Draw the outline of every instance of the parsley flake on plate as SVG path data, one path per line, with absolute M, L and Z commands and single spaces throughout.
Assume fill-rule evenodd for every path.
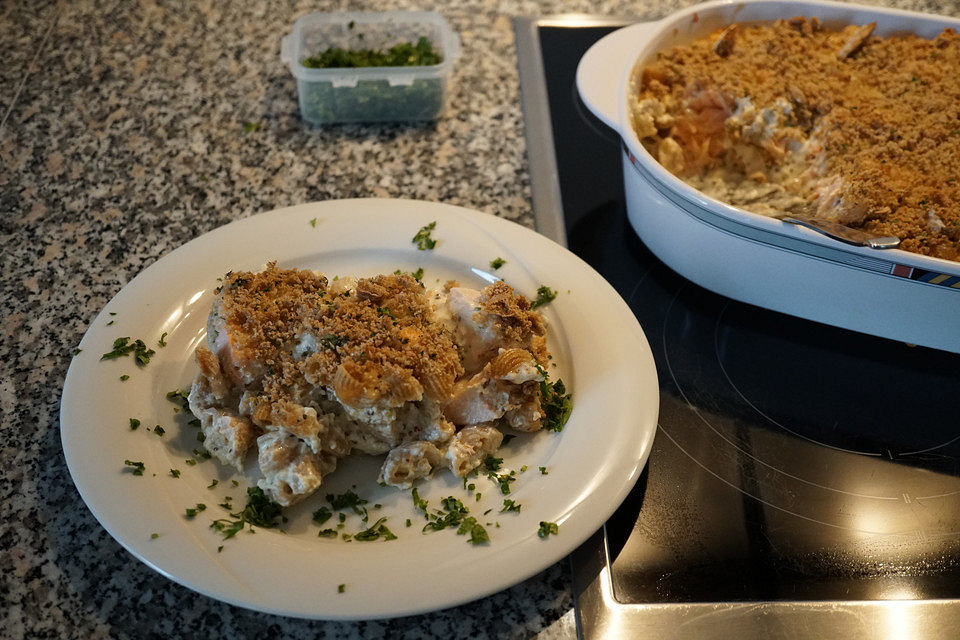
M 388 518 L 383 517 L 378 520 L 370 527 L 358 533 L 354 534 L 353 539 L 360 541 L 373 541 L 381 538 L 386 541 L 398 539 L 384 523 Z
M 124 462 L 125 466 L 132 468 L 132 475 L 138 476 L 142 476 L 145 469 L 145 464 L 141 461 L 137 461 L 125 460 Z
M 412 243 L 416 244 L 418 250 L 431 250 L 435 248 L 437 241 L 431 238 L 431 234 L 436 226 L 436 221 L 433 221 L 420 229 L 412 239 Z
M 503 509 L 499 512 L 503 513 L 508 512 L 515 512 L 519 513 L 521 509 L 521 505 L 513 500 L 509 499 L 505 499 L 503 502 Z
M 112 350 L 102 355 L 100 360 L 106 360 L 115 359 L 126 356 L 133 353 L 137 366 L 142 367 L 148 364 L 155 351 L 151 349 L 147 349 L 145 343 L 139 339 L 130 344 L 130 337 L 121 337 L 114 341 Z
M 225 540 L 231 538 L 244 529 L 245 525 L 250 525 L 249 532 L 254 533 L 253 525 L 268 528 L 275 528 L 280 524 L 276 521 L 282 514 L 282 507 L 268 498 L 260 487 L 253 486 L 247 489 L 248 497 L 248 502 L 242 511 L 230 514 L 232 520 L 225 518 L 214 520 L 210 527 L 223 534 Z
M 530 308 L 534 309 L 547 304 L 553 301 L 557 295 L 556 291 L 553 290 L 547 286 L 541 285 L 537 290 L 537 296 L 534 301 L 530 302 Z
M 327 494 L 326 499 L 330 504 L 333 509 L 338 511 L 351 510 L 356 514 L 364 518 L 367 518 L 367 509 L 363 506 L 368 502 L 352 491 L 349 490 L 344 493 L 339 495 Z
M 202 503 L 197 503 L 194 508 L 186 508 L 185 513 L 185 517 L 189 519 L 193 519 L 198 513 L 203 511 L 206 509 L 206 505 Z
M 497 270 L 503 266 L 507 262 L 502 257 L 498 257 L 490 262 L 490 267 L 495 270 Z
M 550 535 L 558 535 L 559 530 L 557 523 L 547 522 L 541 521 L 538 532 L 538 536 L 543 539 L 547 538 Z
M 477 522 L 476 518 L 472 517 L 466 517 L 461 522 L 457 532 L 458 535 L 469 534 L 468 542 L 474 545 L 483 544 L 490 540 L 485 528 Z
M 542 423 L 544 428 L 556 432 L 562 431 L 572 411 L 572 396 L 567 392 L 562 380 L 558 379 L 554 384 L 545 379 L 540 382 L 541 403 L 544 416 Z

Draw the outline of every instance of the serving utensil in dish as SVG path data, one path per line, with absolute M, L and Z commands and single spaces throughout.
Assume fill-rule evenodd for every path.
M 960 28 L 960 20 L 912 12 L 813 0 L 749 0 L 742 2 L 712 2 L 692 7 L 655 22 L 639 23 L 614 32 L 596 43 L 582 58 L 577 71 L 577 86 L 584 103 L 597 117 L 617 131 L 622 139 L 624 180 L 629 221 L 644 242 L 662 261 L 691 281 L 729 297 L 777 311 L 865 333 L 960 353 L 960 325 L 954 318 L 960 310 L 960 263 L 911 253 L 899 249 L 856 246 L 805 227 L 745 211 L 704 195 L 668 172 L 644 148 L 630 124 L 628 104 L 632 68 L 667 47 L 685 44 L 733 22 L 767 21 L 799 15 L 816 16 L 828 25 L 877 23 L 875 36 L 907 31 L 931 39 L 946 27 Z

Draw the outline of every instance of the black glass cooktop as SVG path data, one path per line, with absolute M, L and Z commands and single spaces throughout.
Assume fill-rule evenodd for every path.
M 661 387 L 660 424 L 648 465 L 632 494 L 607 524 L 613 592 L 620 603 L 651 603 L 762 600 L 847 600 L 953 598 L 960 596 L 960 356 L 876 338 L 802 320 L 733 301 L 700 288 L 671 271 L 647 250 L 626 219 L 618 137 L 589 113 L 577 97 L 574 80 L 577 62 L 588 47 L 614 27 L 540 27 L 539 32 L 568 246 L 609 280 L 633 309 L 653 348 Z

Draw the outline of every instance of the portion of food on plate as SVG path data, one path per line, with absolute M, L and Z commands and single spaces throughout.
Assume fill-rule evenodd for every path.
M 503 443 L 503 426 L 524 432 L 539 431 L 546 420 L 541 396 L 553 390 L 545 376 L 548 359 L 545 318 L 501 280 L 479 291 L 450 283 L 429 292 L 410 275 L 398 273 L 367 278 L 328 278 L 314 271 L 280 269 L 272 262 L 262 272 L 227 272 L 208 317 L 206 342 L 195 349 L 200 370 L 189 393 L 189 408 L 200 421 L 207 449 L 222 463 L 241 470 L 249 450 L 256 449 L 263 478 L 257 482 L 270 499 L 285 506 L 311 495 L 342 458 L 353 452 L 387 455 L 379 476 L 380 483 L 405 488 L 443 467 L 464 478 Z
M 829 29 L 816 18 L 795 17 L 770 23 L 732 24 L 692 43 L 659 52 L 653 61 L 636 66 L 631 79 L 631 124 L 647 150 L 669 171 L 708 195 L 753 212 L 774 217 L 796 216 L 826 219 L 884 236 L 900 236 L 902 249 L 943 259 L 960 260 L 960 82 L 960 37 L 949 27 L 931 40 L 912 35 L 873 36 L 874 23 Z

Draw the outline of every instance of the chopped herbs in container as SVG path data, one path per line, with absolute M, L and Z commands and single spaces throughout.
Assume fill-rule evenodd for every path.
M 285 59 L 298 82 L 300 110 L 304 119 L 315 124 L 351 122 L 425 121 L 435 119 L 442 109 L 453 62 L 459 55 L 459 40 L 442 17 L 430 11 L 420 21 L 398 20 L 386 14 L 370 19 L 350 21 L 335 14 L 313 14 L 302 17 L 287 40 Z

